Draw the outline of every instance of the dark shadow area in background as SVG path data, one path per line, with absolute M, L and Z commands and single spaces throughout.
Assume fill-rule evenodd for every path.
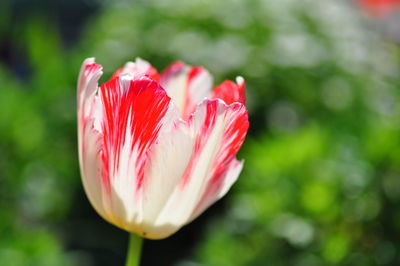
M 3 37 L 0 43 L 0 61 L 11 68 L 20 79 L 27 79 L 29 76 L 29 62 L 26 62 L 26 51 L 27 47 L 22 47 L 19 41 L 19 37 L 24 26 L 28 24 L 33 20 L 39 20 L 45 22 L 50 29 L 56 28 L 61 35 L 63 47 L 67 50 L 72 48 L 80 38 L 85 24 L 89 18 L 100 10 L 99 1 L 91 0 L 84 1 L 80 0 L 63 0 L 59 1 L 43 0 L 2 0 L 0 3 L 0 15 L 9 17 L 12 24 L 4 29 L 7 32 L 0 32 Z

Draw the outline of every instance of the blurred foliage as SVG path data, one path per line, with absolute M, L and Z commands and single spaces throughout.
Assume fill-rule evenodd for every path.
M 207 229 L 191 253 L 175 265 L 305 265 L 400 265 L 400 214 L 397 210 L 400 199 L 400 110 L 398 48 L 383 41 L 370 22 L 361 16 L 348 1 L 287 0 L 273 1 L 262 0 L 242 1 L 236 0 L 202 1 L 150 0 L 131 3 L 126 1 L 104 2 L 100 13 L 90 18 L 78 42 L 67 49 L 57 27 L 42 17 L 30 17 L 13 25 L 5 7 L 0 12 L 0 48 L 6 41 L 12 44 L 11 57 L 18 60 L 18 64 L 0 64 L 0 75 L 0 265 L 100 265 L 95 249 L 112 249 L 113 237 L 108 234 L 94 236 L 83 232 L 90 227 L 73 212 L 84 198 L 79 177 L 76 152 L 75 85 L 79 66 L 85 57 L 95 56 L 104 67 L 107 76 L 127 61 L 139 55 L 161 69 L 171 61 L 179 59 L 195 65 L 203 65 L 215 75 L 215 83 L 241 74 L 246 78 L 248 86 L 247 94 L 251 123 L 249 135 L 239 156 L 246 161 L 244 171 L 229 195 L 226 208 L 208 220 Z M 123 258 L 124 250 L 114 251 Z M 87 244 L 74 246 L 79 241 Z

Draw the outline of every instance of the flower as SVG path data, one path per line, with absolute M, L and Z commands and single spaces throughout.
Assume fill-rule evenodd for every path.
M 244 95 L 245 81 L 239 76 L 236 83 L 227 80 L 211 91 L 212 77 L 204 68 L 188 66 L 181 62 L 176 62 L 169 66 L 161 75 L 146 61 L 139 59 L 134 62 L 129 62 L 112 76 L 110 80 L 99 87 L 98 82 L 102 74 L 102 66 L 95 63 L 94 58 L 84 60 L 79 77 L 77 94 L 78 114 L 78 139 L 80 167 L 84 187 L 89 200 L 97 212 L 107 221 L 123 229 L 151 239 L 161 239 L 169 236 L 194 219 L 213 203 L 226 194 L 242 170 L 243 162 L 236 160 L 235 156 L 244 141 L 249 125 Z

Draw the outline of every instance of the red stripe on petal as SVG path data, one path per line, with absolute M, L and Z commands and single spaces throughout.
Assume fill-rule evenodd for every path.
M 196 97 L 194 96 L 199 92 L 195 90 L 202 89 L 204 88 L 199 88 L 195 87 L 196 78 L 197 79 L 201 78 L 201 76 L 205 74 L 205 76 L 207 72 L 203 67 L 196 66 L 192 67 L 191 66 L 187 77 L 187 84 L 186 91 L 187 89 L 186 98 L 185 108 L 183 111 L 183 118 L 186 119 L 195 111 L 196 106 L 202 98 Z M 204 97 L 208 96 L 209 91 L 207 90 L 205 94 L 202 96 Z
M 241 171 L 242 163 L 236 160 L 236 155 L 243 143 L 249 126 L 248 118 L 248 114 L 245 106 L 239 103 L 235 103 L 228 106 L 224 105 L 223 115 L 226 123 L 225 123 L 221 139 L 217 148 L 217 152 L 211 163 L 212 167 L 207 177 L 208 181 L 197 205 L 192 212 L 191 219 L 193 219 L 199 215 L 204 209 L 224 195 L 236 179 Z
M 204 121 L 204 122 L 201 128 L 200 133 L 196 141 L 195 150 L 195 152 L 200 152 L 208 138 L 215 124 L 216 120 L 217 113 L 218 103 L 217 101 L 209 101 L 206 107 L 206 115 Z
M 195 67 L 191 67 L 191 68 L 188 75 L 188 79 L 189 83 L 192 81 L 196 78 L 196 76 L 200 75 L 203 70 L 204 72 L 204 68 L 197 66 L 193 66 Z
M 228 106 L 220 100 L 207 100 L 200 105 L 198 111 L 189 119 L 189 126 L 194 128 L 196 136 L 195 144 L 191 158 L 187 168 L 181 181 L 181 188 L 184 189 L 191 180 L 192 176 L 201 157 L 205 158 L 203 152 L 211 152 L 205 156 L 210 156 L 209 169 L 206 175 L 207 181 L 205 191 L 200 198 L 208 198 L 213 195 L 217 195 L 222 188 L 229 172 L 233 169 L 237 167 L 239 163 L 235 157 L 243 143 L 249 126 L 248 113 L 244 105 L 240 103 L 235 103 Z M 212 133 L 214 135 L 212 141 L 216 144 L 214 151 L 210 150 L 209 141 Z M 199 117 L 204 104 L 206 104 L 204 118 L 200 121 L 196 121 Z M 193 123 L 201 123 L 200 129 L 195 129 L 197 126 Z M 221 133 L 220 139 L 215 137 Z M 205 150 L 206 144 L 208 147 L 208 151 Z
M 218 142 L 217 152 L 214 159 L 212 159 L 211 176 L 210 182 L 215 184 L 220 183 L 220 178 L 227 170 L 234 159 L 244 140 L 249 126 L 247 110 L 244 105 L 238 103 L 228 106 L 217 100 L 207 100 L 203 103 L 206 104 L 204 118 L 201 122 L 201 126 L 197 134 L 193 151 L 190 162 L 182 179 L 181 185 L 184 187 L 190 179 L 195 165 L 196 165 L 211 134 L 215 128 L 217 120 L 222 115 L 224 125 L 222 137 L 219 143 Z M 194 125 L 197 113 L 189 119 L 189 125 L 192 127 L 196 127 Z
M 231 168 L 231 164 L 235 161 L 235 157 L 243 143 L 249 126 L 248 113 L 243 104 L 233 104 L 229 106 L 228 112 L 224 115 L 229 117 L 229 121 L 226 125 L 224 130 L 220 148 L 219 149 L 213 164 L 213 168 L 212 177 L 209 185 L 218 189 L 222 183 L 221 177 Z
M 245 103 L 245 82 L 242 78 L 238 78 L 238 84 L 235 83 L 229 80 L 227 80 L 222 83 L 215 88 L 212 95 L 212 98 L 217 98 L 222 100 L 228 105 L 235 102 L 239 102 L 243 104 Z
M 159 131 L 162 125 L 162 121 L 168 109 L 170 100 L 163 88 L 156 82 L 148 78 L 144 78 L 137 80 L 122 80 L 118 77 L 102 85 L 100 89 L 105 117 L 103 123 L 104 140 L 103 155 L 103 181 L 106 186 L 110 183 L 110 177 L 115 175 L 121 162 L 122 149 L 127 145 L 126 141 L 130 141 L 130 156 L 135 156 L 135 173 L 129 173 L 133 178 L 137 178 L 137 185 L 136 190 L 141 188 L 144 176 L 144 168 L 149 148 L 157 141 Z M 125 158 L 124 162 L 128 162 L 129 158 Z
M 184 187 L 190 180 L 193 171 L 208 139 L 215 124 L 217 115 L 218 101 L 206 101 L 205 116 L 200 129 L 196 136 L 196 138 L 191 158 L 183 176 L 181 183 L 181 186 Z M 189 127 L 195 127 L 194 123 L 195 123 L 194 119 L 196 119 L 196 114 L 195 114 L 189 118 Z

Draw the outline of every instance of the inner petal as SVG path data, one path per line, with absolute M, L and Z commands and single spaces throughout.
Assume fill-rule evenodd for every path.
M 179 110 L 181 118 L 186 120 L 194 111 L 197 104 L 210 95 L 213 79 L 209 72 L 204 68 L 197 66 L 189 66 L 179 61 L 171 64 L 161 75 L 160 83 Z
M 220 99 L 224 101 L 228 105 L 232 103 L 237 102 L 244 104 L 245 102 L 245 87 L 246 85 L 244 80 L 242 77 L 238 76 L 236 79 L 236 84 L 232 81 L 228 80 L 226 80 L 215 88 L 214 90 L 211 98 Z
M 160 77 L 160 76 L 156 69 L 148 62 L 140 58 L 136 58 L 136 62 L 127 62 L 124 67 L 119 69 L 112 75 L 111 79 L 120 76 L 124 74 L 131 74 L 134 79 L 138 79 L 142 76 L 146 76 L 156 81 L 159 81 Z

